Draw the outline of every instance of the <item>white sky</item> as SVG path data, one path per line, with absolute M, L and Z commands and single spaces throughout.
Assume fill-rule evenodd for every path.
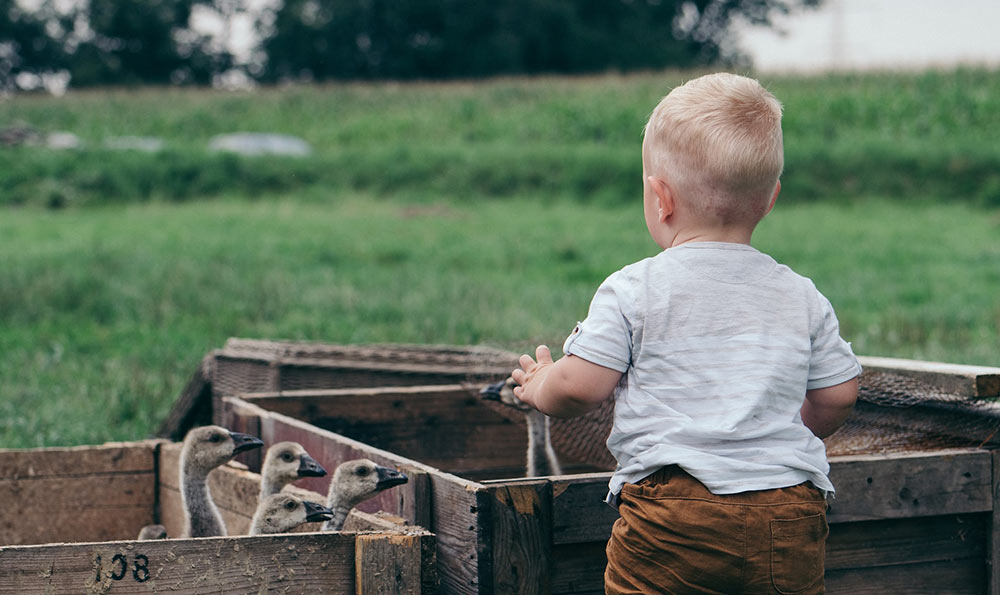
M 752 56 L 758 70 L 807 70 L 883 68 L 915 68 L 929 66 L 948 66 L 961 63 L 999 65 L 1000 61 L 1000 0 L 957 0 L 953 2 L 938 0 L 826 0 L 821 9 L 799 13 L 778 21 L 779 28 L 787 33 L 783 36 L 773 30 L 748 29 L 741 32 L 739 46 Z

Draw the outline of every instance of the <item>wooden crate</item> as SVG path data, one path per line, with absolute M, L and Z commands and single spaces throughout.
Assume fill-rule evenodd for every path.
M 438 566 L 443 593 L 603 593 L 604 548 L 617 512 L 603 503 L 611 473 L 582 470 L 572 474 L 541 478 L 522 478 L 526 440 L 524 428 L 479 401 L 474 388 L 467 385 L 271 392 L 224 399 L 217 418 L 225 424 L 258 429 L 265 440 L 298 440 L 311 451 L 340 459 L 363 456 L 407 470 L 413 480 L 398 493 L 398 506 L 384 509 L 430 529 L 437 536 Z M 829 593 L 999 593 L 1000 527 L 996 514 L 1000 468 L 996 455 L 987 448 L 934 448 L 927 431 L 912 433 L 918 449 L 831 457 L 831 477 L 838 490 L 828 514 L 831 530 L 827 548 L 827 588 Z
M 183 524 L 177 488 L 177 445 L 154 441 L 32 450 L 0 450 L 0 588 L 0 593 L 145 593 L 169 591 L 179 593 L 262 592 L 361 593 L 434 593 L 437 589 L 434 535 L 418 527 L 405 526 L 389 517 L 353 512 L 344 533 L 303 532 L 277 536 L 236 535 L 247 530 L 255 503 L 260 476 L 233 466 L 224 466 L 210 475 L 210 485 L 227 523 L 231 537 L 135 541 L 142 525 L 161 522 L 173 536 L 181 532 Z M 322 502 L 322 496 L 301 490 L 301 494 Z

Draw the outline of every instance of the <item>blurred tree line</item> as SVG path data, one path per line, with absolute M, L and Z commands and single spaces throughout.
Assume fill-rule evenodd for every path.
M 691 66 L 745 59 L 726 45 L 727 33 L 736 18 L 758 25 L 771 25 L 773 16 L 801 6 L 816 6 L 819 0 L 386 0 L 0 0 L 0 91 L 43 87 L 146 84 L 214 84 L 233 74 L 264 83 L 292 80 L 453 78 L 529 73 L 575 73 Z M 236 50 L 232 25 L 239 19 L 251 23 L 249 48 Z M 222 25 L 211 32 L 202 25 L 208 22 Z

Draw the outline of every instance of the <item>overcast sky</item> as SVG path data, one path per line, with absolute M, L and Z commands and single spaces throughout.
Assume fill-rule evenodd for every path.
M 807 70 L 863 68 L 949 66 L 960 63 L 1000 65 L 1000 0 L 958 0 L 951 2 L 936 0 L 825 0 L 824 6 L 818 10 L 805 12 L 779 21 L 779 27 L 787 33 L 783 36 L 771 30 L 752 29 L 741 32 L 740 46 L 752 56 L 758 70 Z

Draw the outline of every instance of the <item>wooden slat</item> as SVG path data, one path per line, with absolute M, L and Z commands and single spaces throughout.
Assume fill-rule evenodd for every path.
M 493 592 L 499 594 L 518 594 L 547 593 L 551 592 L 552 508 L 551 483 L 544 480 L 527 480 L 487 488 L 494 498 L 491 504 L 493 508 L 492 519 Z
M 606 540 L 587 543 L 578 543 L 554 546 L 552 552 L 552 593 L 560 595 L 596 595 L 604 593 L 604 571 L 607 564 Z
M 831 524 L 826 549 L 826 570 L 831 571 L 858 568 L 912 564 L 922 564 L 962 558 L 984 559 L 991 515 L 987 513 L 968 514 Z
M 154 468 L 155 461 L 153 453 L 155 447 L 160 441 L 146 441 L 60 448 L 46 448 L 25 450 L 15 449 L 0 449 L 0 480 L 52 477 L 77 476 L 98 473 L 151 472 Z
M 268 410 L 295 418 L 373 446 L 455 473 L 498 467 L 524 468 L 527 436 L 523 422 L 517 425 L 485 405 L 469 387 L 461 385 L 364 388 L 302 391 L 240 395 L 248 402 Z
M 837 492 L 828 512 L 829 523 L 990 511 L 993 506 L 991 485 L 992 463 L 989 451 L 974 449 L 893 454 L 832 457 L 830 476 Z
M 987 554 L 989 593 L 1000 595 L 1000 451 L 992 451 L 992 488 L 993 512 L 987 525 L 988 532 L 987 545 L 988 549 Z
M 611 527 L 618 516 L 618 511 L 605 503 L 611 473 L 593 473 L 553 478 L 553 544 L 585 543 L 596 541 L 606 542 L 611 533 Z
M 324 593 L 350 593 L 355 591 L 355 534 L 311 533 L 278 536 L 214 538 L 6 547 L 0 547 L 0 592 L 26 594 L 130 593 L 171 592 L 184 593 L 252 593 L 265 592 Z
M 994 367 L 975 366 L 879 357 L 859 357 L 858 360 L 866 371 L 883 371 L 908 376 L 951 393 L 976 398 L 988 398 L 1000 396 L 1000 368 Z
M 825 574 L 826 592 L 831 595 L 929 595 L 982 595 L 986 588 L 982 559 L 963 559 L 914 565 L 905 565 L 831 571 Z
M 50 449 L 0 451 L 0 503 L 0 544 L 33 544 L 63 541 L 87 541 L 134 538 L 142 526 L 154 522 L 156 499 L 155 440 L 136 443 L 119 443 L 97 446 Z
M 408 594 L 432 593 L 436 586 L 435 567 L 433 552 L 433 539 L 429 533 L 392 535 L 378 534 L 358 535 L 355 544 L 355 560 L 357 581 L 356 590 L 357 595 Z

